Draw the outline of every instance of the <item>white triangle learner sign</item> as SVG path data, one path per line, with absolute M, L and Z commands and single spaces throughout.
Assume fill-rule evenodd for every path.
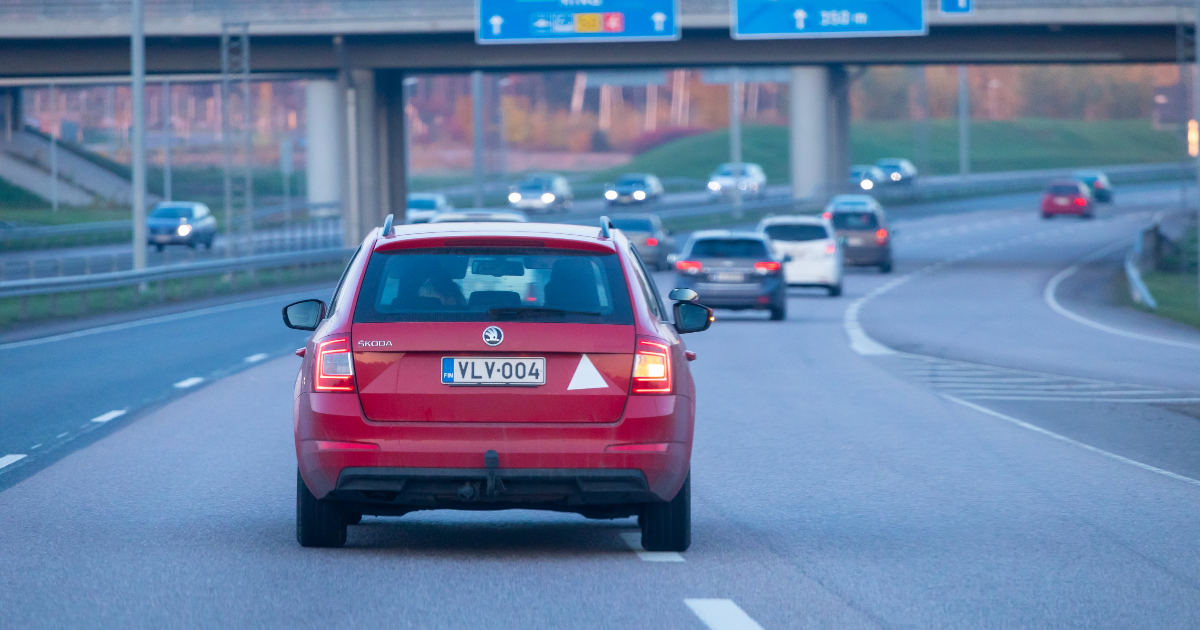
M 586 355 L 583 355 L 568 387 L 568 391 L 574 390 L 597 389 L 602 389 L 610 387 L 607 382 Z

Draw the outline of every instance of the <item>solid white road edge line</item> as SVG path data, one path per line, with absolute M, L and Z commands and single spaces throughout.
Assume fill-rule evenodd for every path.
M 685 561 L 681 554 L 674 552 L 651 552 L 644 550 L 641 544 L 641 534 L 638 532 L 622 532 L 620 535 L 623 541 L 638 555 L 641 560 L 651 562 L 683 562 Z
M 942 394 L 943 398 L 960 405 L 1005 421 L 1020 427 L 1126 464 L 1179 481 L 1200 487 L 1200 481 L 1121 456 L 1099 448 L 1074 440 L 1070 438 L 1007 415 L 947 394 Z
M 26 454 L 8 454 L 0 458 L 0 470 L 8 466 L 17 462 L 26 457 Z
M 685 603 L 700 620 L 711 630 L 763 630 L 762 626 L 757 623 L 734 602 L 729 599 L 684 599 Z
M 1053 311 L 1080 324 L 1108 333 L 1133 339 L 1193 350 L 1200 350 L 1200 344 L 1191 343 L 1138 333 L 1113 327 L 1082 316 L 1062 306 L 1056 298 L 1056 291 L 1061 283 L 1076 273 L 1084 266 L 1129 245 L 1129 239 L 1123 239 L 1079 260 L 1054 276 L 1047 284 L 1043 292 L 1043 300 Z
M 205 380 L 201 377 L 189 377 L 174 384 L 174 387 L 180 389 L 184 389 L 192 387 L 199 384 Z
M 266 359 L 269 355 L 265 353 L 257 353 L 244 358 L 244 362 L 249 363 L 256 363 Z
M 122 409 L 118 410 L 113 410 L 91 419 L 91 423 L 105 423 L 124 415 L 127 411 L 127 409 Z

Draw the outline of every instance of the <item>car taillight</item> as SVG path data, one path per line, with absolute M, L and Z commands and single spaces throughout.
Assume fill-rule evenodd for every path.
M 1104 183 L 1099 181 L 1097 181 L 1093 183 L 1094 188 L 1100 189 L 1104 188 Z
M 836 245 L 831 243 L 826 245 L 825 250 L 825 254 L 830 255 L 836 253 Z
M 639 339 L 634 359 L 632 393 L 642 393 L 669 394 L 672 390 L 672 381 L 670 351 L 668 346 L 660 343 Z
M 697 261 L 689 261 L 684 260 L 676 262 L 676 267 L 679 271 L 691 274 L 695 274 L 700 272 L 703 266 L 701 262 Z
M 1080 197 L 1076 197 L 1074 201 L 1075 205 L 1080 206 L 1086 206 L 1087 202 L 1085 198 Z
M 881 245 L 886 244 L 889 236 L 887 230 L 882 228 L 877 230 L 876 235 L 877 244 Z
M 314 390 L 319 392 L 348 391 L 355 391 L 353 371 L 353 364 L 349 340 L 345 337 L 339 337 L 318 343 L 314 366 Z
M 651 237 L 646 239 L 645 243 L 647 246 L 654 247 L 659 244 L 659 240 L 657 238 Z
M 758 262 L 754 263 L 754 268 L 757 274 L 767 274 L 777 272 L 781 269 L 781 263 L 774 261 L 765 261 L 763 262 Z
M 822 214 L 822 218 L 826 220 L 830 220 L 834 217 L 832 212 L 827 211 Z

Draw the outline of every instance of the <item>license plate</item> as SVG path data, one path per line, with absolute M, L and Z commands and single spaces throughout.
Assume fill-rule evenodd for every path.
M 442 357 L 442 366 L 441 383 L 449 385 L 531 386 L 545 385 L 545 358 L 519 357 Z
M 1064 197 L 1056 197 L 1053 202 L 1057 205 L 1067 205 L 1068 203 L 1068 199 Z
M 154 238 L 155 242 L 165 243 L 170 242 L 171 238 L 170 235 L 156 235 Z
M 744 281 L 744 274 L 739 272 L 719 272 L 714 274 L 714 280 L 718 282 L 724 282 L 739 283 Z
M 864 243 L 862 238 L 853 237 L 848 239 L 848 245 L 853 246 L 860 246 Z

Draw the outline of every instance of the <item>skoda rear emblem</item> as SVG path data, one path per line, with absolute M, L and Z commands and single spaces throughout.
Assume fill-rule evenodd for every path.
M 482 335 L 484 343 L 490 346 L 497 346 L 503 341 L 504 335 L 503 331 L 498 326 L 490 326 L 484 330 Z

